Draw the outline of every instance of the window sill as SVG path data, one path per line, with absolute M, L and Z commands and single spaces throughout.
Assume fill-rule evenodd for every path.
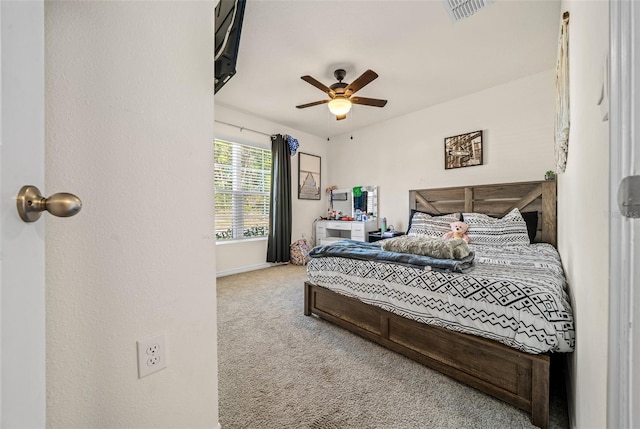
M 261 241 L 265 241 L 269 238 L 265 237 L 257 237 L 259 238 L 238 239 L 232 240 L 216 241 L 216 245 L 220 245 L 235 244 L 252 242 Z

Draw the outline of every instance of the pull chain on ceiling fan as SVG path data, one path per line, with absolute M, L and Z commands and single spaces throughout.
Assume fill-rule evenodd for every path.
M 327 104 L 332 114 L 336 115 L 336 120 L 341 120 L 346 118 L 346 114 L 350 111 L 352 104 L 358 104 L 377 107 L 384 107 L 388 100 L 377 99 L 362 97 L 351 97 L 358 91 L 378 77 L 374 71 L 368 70 L 350 84 L 342 82 L 346 75 L 345 69 L 338 69 L 333 73 L 338 82 L 328 87 L 309 75 L 302 76 L 301 79 L 321 90 L 329 95 L 329 99 L 314 102 L 296 106 L 300 109 L 321 104 Z

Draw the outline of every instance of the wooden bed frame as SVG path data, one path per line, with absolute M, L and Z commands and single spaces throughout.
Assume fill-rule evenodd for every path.
M 533 424 L 544 429 L 548 428 L 550 361 L 550 354 L 535 355 L 522 352 L 491 340 L 416 322 L 305 281 L 304 298 L 304 314 L 308 316 L 314 314 L 449 376 L 528 412 Z M 536 241 L 556 244 L 556 181 L 537 181 L 529 182 L 432 189 L 410 191 L 410 208 L 431 213 L 477 212 L 500 216 L 505 214 L 515 207 L 522 211 L 539 211 Z

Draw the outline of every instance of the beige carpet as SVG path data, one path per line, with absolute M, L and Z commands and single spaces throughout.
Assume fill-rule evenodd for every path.
M 439 373 L 320 319 L 303 315 L 303 283 L 306 278 L 305 267 L 286 265 L 219 278 L 217 282 L 218 302 L 219 403 L 220 422 L 223 429 L 256 428 L 364 429 L 371 428 L 417 429 L 430 428 L 532 428 L 528 415 L 518 409 L 455 381 Z M 561 370 L 552 376 L 551 428 L 568 428 L 568 423 Z

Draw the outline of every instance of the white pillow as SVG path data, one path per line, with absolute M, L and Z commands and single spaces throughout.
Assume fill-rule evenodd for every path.
M 412 217 L 410 230 L 408 231 L 407 235 L 414 236 L 420 236 L 441 237 L 447 232 L 451 231 L 450 223 L 460 221 L 460 213 L 455 213 L 439 216 L 432 216 L 428 214 L 420 212 L 415 212 Z
M 525 221 L 517 208 L 516 208 L 501 218 L 494 218 L 485 214 L 475 213 L 463 213 L 463 221 L 469 225 L 467 233 L 471 244 L 494 245 L 511 245 L 530 244 L 530 242 Z

